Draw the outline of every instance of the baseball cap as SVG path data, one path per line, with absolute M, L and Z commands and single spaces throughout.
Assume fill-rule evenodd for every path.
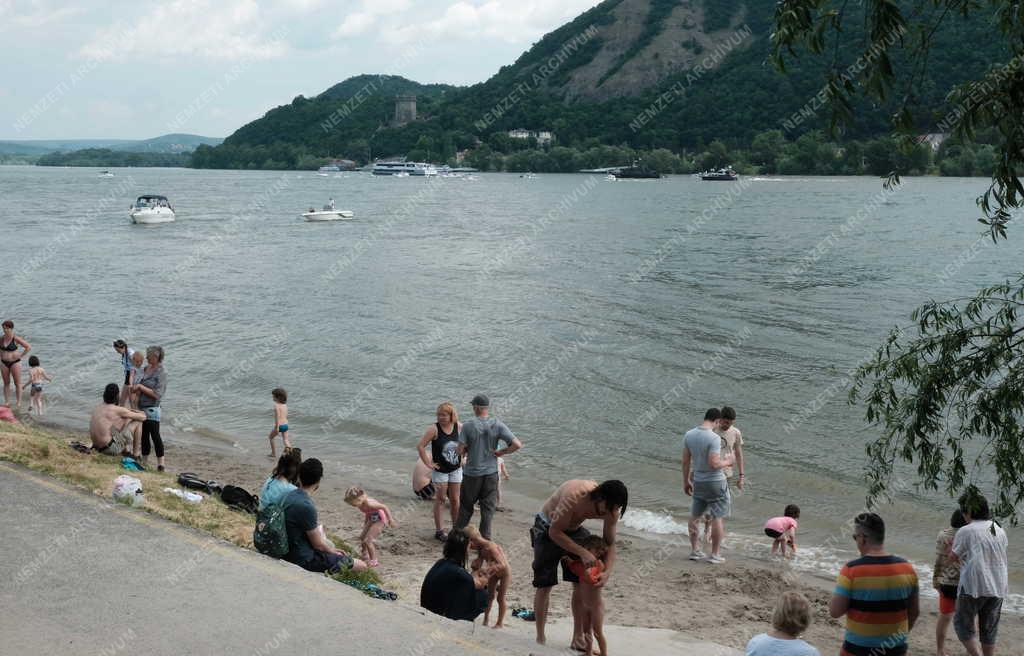
M 475 395 L 470 403 L 474 406 L 483 407 L 489 407 L 489 399 L 486 395 L 480 394 Z

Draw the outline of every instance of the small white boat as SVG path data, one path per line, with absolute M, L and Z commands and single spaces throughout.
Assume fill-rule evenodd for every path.
M 173 222 L 175 218 L 175 213 L 168 200 L 165 196 L 157 195 L 141 195 L 130 208 L 130 216 L 133 223 L 138 224 L 156 224 Z
M 318 222 L 342 220 L 346 220 L 354 218 L 354 212 L 347 210 L 322 210 L 318 211 L 312 210 L 301 214 L 305 221 L 310 222 Z
M 104 170 L 99 173 L 99 177 L 106 178 L 110 178 L 115 177 L 115 174 L 107 170 Z

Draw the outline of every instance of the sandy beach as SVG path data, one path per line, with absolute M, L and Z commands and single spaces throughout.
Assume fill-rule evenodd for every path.
M 805 638 L 824 654 L 837 653 L 842 640 L 842 623 L 828 617 L 827 607 L 832 581 L 792 570 L 789 563 L 757 559 L 730 549 L 728 536 L 725 543 L 726 564 L 716 565 L 686 560 L 690 548 L 682 535 L 663 542 L 620 534 L 618 562 L 606 592 L 607 623 L 676 630 L 700 639 L 742 649 L 750 637 L 768 629 L 774 600 L 783 589 L 799 590 L 811 600 L 817 615 Z M 440 544 L 433 537 L 432 504 L 414 498 L 407 480 L 400 484 L 393 478 L 382 481 L 367 473 L 356 480 L 337 471 L 342 467 L 325 459 L 325 478 L 315 500 L 326 529 L 354 543 L 362 524 L 362 516 L 342 501 L 345 488 L 357 483 L 392 509 L 399 526 L 385 531 L 378 543 L 381 565 L 379 572 L 387 588 L 395 591 L 408 602 L 416 603 L 423 576 L 440 554 Z M 256 493 L 273 467 L 270 459 L 253 451 L 227 452 L 181 443 L 168 445 L 169 472 L 192 471 L 204 478 L 239 485 Z M 494 539 L 504 547 L 514 570 L 508 606 L 532 608 L 531 563 L 528 528 L 533 516 L 523 508 L 510 508 L 495 515 Z M 937 600 L 923 597 L 921 618 L 911 634 L 910 654 L 933 654 Z M 1004 612 L 1000 629 L 999 654 L 1024 656 L 1024 616 Z M 551 611 L 553 617 L 568 617 L 569 586 L 561 583 L 552 594 Z M 570 640 L 564 624 L 549 631 L 549 643 L 555 647 Z M 951 656 L 967 653 L 951 634 L 946 649 Z M 514 502 L 516 480 L 506 488 Z M 507 617 L 507 623 L 522 623 L 522 619 Z M 76 433 L 61 430 L 70 441 Z M 304 457 L 316 457 L 316 453 L 303 451 Z

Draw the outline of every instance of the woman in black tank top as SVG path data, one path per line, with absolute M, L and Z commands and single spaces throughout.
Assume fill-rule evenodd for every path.
M 435 523 L 435 537 L 443 542 L 447 537 L 442 527 L 442 510 L 446 496 L 450 504 L 450 513 L 453 527 L 458 517 L 462 475 L 462 459 L 458 446 L 458 438 L 461 428 L 455 408 L 451 403 L 445 402 L 438 406 L 436 414 L 437 421 L 427 429 L 417 445 L 422 462 L 431 468 L 435 493 L 433 511 Z M 426 451 L 429 443 L 430 451 Z

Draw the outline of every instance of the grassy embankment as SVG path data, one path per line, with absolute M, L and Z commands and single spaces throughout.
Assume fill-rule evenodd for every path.
M 121 459 L 97 454 L 81 454 L 68 446 L 72 440 L 87 440 L 82 435 L 5 423 L 0 425 L 0 459 L 43 473 L 102 497 L 110 498 L 114 479 L 121 474 L 128 474 L 141 480 L 146 500 L 143 510 L 181 525 L 200 530 L 244 548 L 253 549 L 252 535 L 255 520 L 248 514 L 231 509 L 217 498 L 209 496 L 201 503 L 191 504 L 176 496 L 164 491 L 164 487 L 179 488 L 175 475 L 153 471 L 130 472 L 120 468 Z M 338 578 L 342 580 L 356 580 L 366 583 L 380 583 L 379 578 L 374 571 L 361 573 L 343 572 Z M 350 553 L 359 553 L 335 535 L 328 535 L 338 547 Z

